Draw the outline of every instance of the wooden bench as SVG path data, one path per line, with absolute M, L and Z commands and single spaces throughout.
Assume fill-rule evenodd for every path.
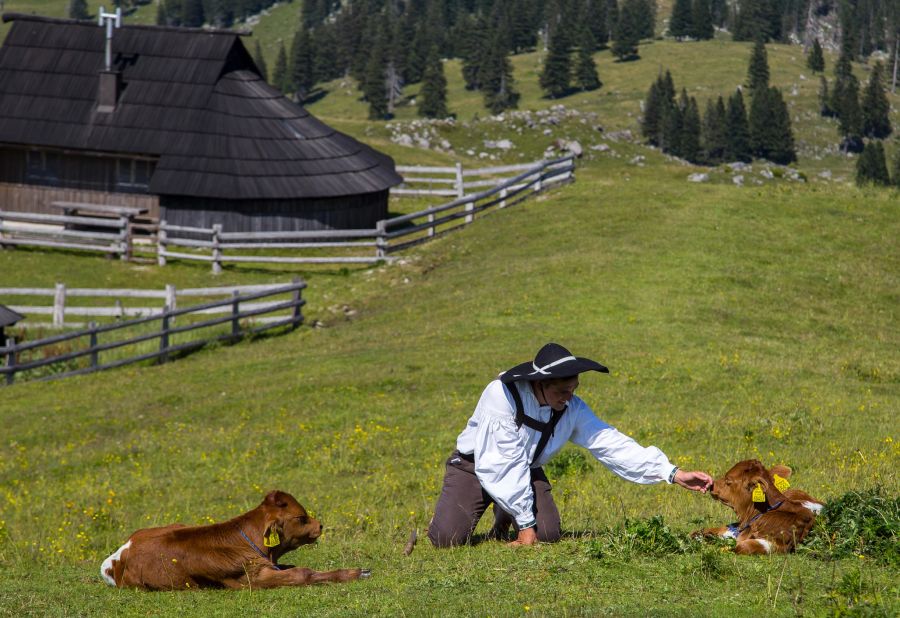
M 64 216 L 87 216 L 115 218 L 121 220 L 122 240 L 122 250 L 119 257 L 124 260 L 130 260 L 132 256 L 133 227 L 135 218 L 148 212 L 147 207 L 133 207 L 117 205 L 64 201 L 53 201 L 49 206 L 63 210 Z

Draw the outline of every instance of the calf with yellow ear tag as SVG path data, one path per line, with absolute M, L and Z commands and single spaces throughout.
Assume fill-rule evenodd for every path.
M 727 526 L 696 531 L 692 536 L 712 536 L 736 539 L 735 552 L 741 554 L 763 554 L 792 551 L 804 538 L 812 526 L 815 516 L 822 509 L 822 504 L 804 492 L 790 488 L 787 478 L 791 475 L 791 469 L 780 465 L 767 470 L 759 460 L 746 460 L 735 465 L 723 476 L 714 480 L 710 496 L 733 509 L 740 521 Z

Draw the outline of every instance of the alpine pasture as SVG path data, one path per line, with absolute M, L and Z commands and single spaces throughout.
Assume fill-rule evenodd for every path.
M 863 543 L 844 555 L 829 551 L 841 535 L 818 531 L 818 542 L 788 556 L 736 557 L 723 545 L 689 542 L 689 531 L 733 521 L 733 513 L 710 498 L 665 485 L 641 487 L 619 479 L 572 447 L 547 466 L 566 536 L 559 544 L 513 550 L 496 541 L 453 550 L 434 550 L 423 536 L 442 481 L 443 465 L 486 383 L 500 371 L 531 357 L 544 342 L 555 341 L 610 366 L 612 375 L 586 374 L 578 393 L 607 421 L 646 445 L 657 445 L 678 465 L 720 474 L 741 458 L 792 466 L 791 484 L 827 501 L 876 490 L 896 502 L 900 456 L 900 197 L 895 191 L 854 188 L 852 160 L 833 153 L 818 161 L 807 155 L 838 140 L 833 123 L 815 117 L 815 90 L 798 47 L 770 46 L 774 84 L 799 91 L 790 101 L 805 183 L 750 174 L 740 187 L 722 169 L 708 183 L 686 182 L 698 170 L 631 141 L 611 141 L 593 126 L 637 132 L 640 100 L 660 68 L 671 68 L 678 87 L 722 93 L 743 81 L 750 45 L 719 41 L 693 45 L 654 40 L 635 63 L 617 64 L 603 51 L 597 57 L 603 89 L 557 101 L 540 100 L 534 72 L 538 53 L 515 59 L 524 109 L 546 109 L 556 103 L 598 114 L 594 123 L 569 119 L 551 132 L 517 132 L 498 121 L 472 119 L 480 100 L 453 96 L 462 83 L 449 62 L 450 108 L 461 116 L 457 127 L 443 128 L 457 155 L 396 146 L 383 123 L 366 123 L 364 105 L 337 83 L 309 109 L 324 120 L 388 152 L 401 164 L 453 162 L 486 140 L 507 137 L 517 145 L 504 161 L 534 160 L 557 137 L 577 138 L 586 147 L 573 183 L 506 209 L 376 267 L 229 268 L 214 278 L 204 265 L 125 263 L 75 252 L 0 251 L 3 286 L 138 287 L 222 285 L 285 281 L 300 273 L 308 282 L 305 326 L 292 333 L 208 349 L 167 365 L 135 367 L 65 380 L 16 384 L 2 389 L 0 457 L 0 615 L 114 615 L 270 616 L 591 615 L 727 616 L 844 614 L 895 615 L 900 607 L 897 551 L 872 552 Z M 320 570 L 354 566 L 372 568 L 371 579 L 347 585 L 265 590 L 148 593 L 108 588 L 99 578 L 99 563 L 138 528 L 173 523 L 199 524 L 225 520 L 256 506 L 269 489 L 290 491 L 326 525 L 320 543 L 289 554 L 283 561 Z M 421 540 L 409 557 L 402 548 L 415 528 Z M 825 167 L 834 172 L 830 182 L 817 177 Z

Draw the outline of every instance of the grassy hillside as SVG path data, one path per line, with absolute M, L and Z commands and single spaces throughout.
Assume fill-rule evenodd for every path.
M 4 389 L 0 409 L 5 438 L 0 446 L 0 557 L 7 575 L 0 584 L 2 614 L 287 615 L 431 615 L 453 611 L 476 614 L 750 615 L 819 614 L 854 601 L 886 614 L 898 609 L 897 566 L 869 557 L 829 561 L 811 554 L 742 560 L 713 548 L 657 558 L 616 544 L 624 521 L 661 516 L 679 538 L 697 527 L 731 521 L 732 515 L 714 501 L 667 486 L 639 487 L 618 479 L 573 449 L 550 472 L 568 536 L 561 544 L 516 552 L 494 543 L 440 552 L 423 541 L 408 559 L 400 551 L 412 527 L 423 533 L 440 486 L 443 463 L 485 383 L 500 370 L 527 358 L 550 339 L 609 364 L 612 376 L 585 376 L 580 394 L 607 420 L 646 444 L 659 445 L 677 464 L 720 473 L 745 456 L 794 467 L 794 485 L 824 499 L 879 486 L 896 497 L 900 384 L 898 196 L 835 185 L 773 184 L 754 188 L 686 183 L 686 169 L 652 154 L 646 168 L 609 156 L 584 162 L 575 184 L 484 219 L 471 228 L 413 251 L 401 264 L 356 270 L 320 269 L 308 273 L 311 315 L 321 315 L 327 327 L 196 354 L 175 364 Z M 373 579 L 347 586 L 245 593 L 147 594 L 108 589 L 97 577 L 98 563 L 136 528 L 174 521 L 197 523 L 224 519 L 253 506 L 274 486 L 290 491 L 324 520 L 328 530 L 318 545 L 289 555 L 290 561 L 317 569 L 356 565 L 373 567 Z M 210 281 L 205 268 L 119 264 L 99 258 L 8 251 L 0 253 L 0 272 L 43 283 L 61 278 L 71 285 Z M 228 270 L 216 283 L 269 280 L 289 273 Z M 336 308 L 345 303 L 357 311 L 349 317 Z

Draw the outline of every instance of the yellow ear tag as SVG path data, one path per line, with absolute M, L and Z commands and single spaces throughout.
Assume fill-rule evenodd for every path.
M 773 476 L 775 485 L 779 492 L 783 492 L 787 490 L 790 486 L 788 480 L 776 474 Z
M 280 539 L 278 534 L 276 530 L 271 530 L 270 534 L 264 537 L 264 545 L 267 547 L 274 547 L 280 544 Z
M 765 502 L 766 498 L 763 490 L 760 484 L 758 482 L 756 486 L 752 492 L 752 501 L 758 503 Z

